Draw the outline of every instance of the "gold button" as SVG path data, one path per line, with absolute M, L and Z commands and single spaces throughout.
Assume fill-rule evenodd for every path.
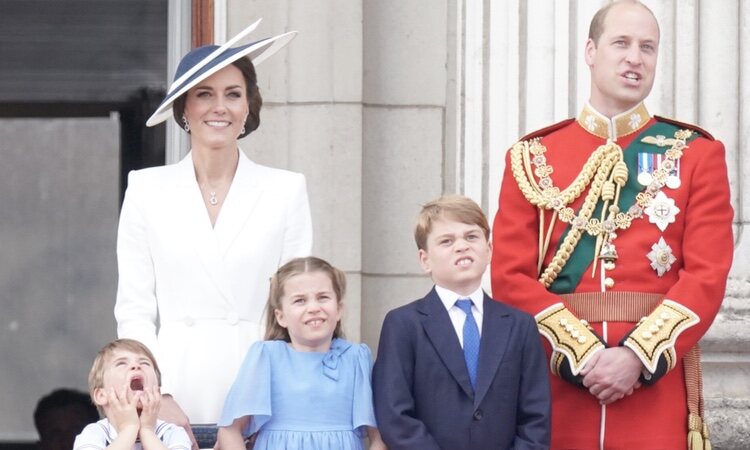
M 642 333 L 642 337 L 646 340 L 648 340 L 652 337 L 652 333 L 648 332 L 649 331 L 645 331 Z
M 649 328 L 649 330 L 651 333 L 655 333 L 658 332 L 659 329 L 660 328 L 655 325 L 651 325 Z
M 661 327 L 664 325 L 664 321 L 661 319 L 656 319 L 655 322 L 656 326 Z
M 605 270 L 610 270 L 610 271 L 615 269 L 615 263 L 611 261 L 607 261 L 604 265 Z
M 583 344 L 587 341 L 587 338 L 584 336 L 579 336 L 577 339 L 578 343 Z
M 578 330 L 574 330 L 571 332 L 571 336 L 574 338 L 578 338 L 580 334 Z
M 668 312 L 664 311 L 661 313 L 660 314 L 660 318 L 666 321 L 667 320 L 671 318 L 671 316 Z
M 561 318 L 559 324 L 560 322 L 560 325 L 564 327 L 568 323 L 567 319 L 563 318 Z
M 613 287 L 615 283 L 613 279 L 608 277 L 607 277 L 604 282 L 606 288 L 608 288 L 608 289 Z

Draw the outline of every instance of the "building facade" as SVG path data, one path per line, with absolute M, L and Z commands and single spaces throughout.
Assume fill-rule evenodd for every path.
M 412 231 L 420 205 L 444 193 L 463 193 L 477 200 L 491 219 L 495 214 L 506 149 L 521 136 L 539 127 L 576 115 L 588 95 L 589 77 L 582 55 L 590 19 L 603 0 L 406 0 L 216 0 L 197 2 L 211 8 L 202 25 L 219 44 L 261 16 L 263 20 L 253 38 L 298 29 L 299 35 L 287 48 L 258 67 L 259 86 L 264 99 L 260 129 L 240 142 L 243 149 L 254 161 L 306 174 L 314 224 L 314 252 L 346 271 L 350 287 L 346 305 L 345 330 L 350 339 L 363 341 L 375 348 L 385 312 L 423 295 L 432 284 L 419 267 Z M 750 273 L 750 245 L 744 233 L 750 219 L 750 160 L 743 151 L 750 140 L 750 11 L 750 4 L 739 0 L 722 0 L 721 6 L 707 0 L 647 0 L 660 22 L 661 38 L 657 80 L 646 104 L 652 113 L 699 124 L 725 143 L 735 212 L 735 258 L 722 310 L 702 344 L 707 407 L 715 449 L 750 448 L 750 440 L 744 431 L 750 426 Z M 168 0 L 167 74 L 190 46 L 193 5 L 185 0 Z M 166 163 L 176 162 L 188 149 L 172 125 L 167 126 Z M 29 324 L 29 307 L 17 305 L 18 318 L 3 319 L 3 333 L 10 337 Z M 110 258 L 107 282 L 98 288 L 105 313 L 114 303 L 115 268 Z M 85 378 L 77 379 L 71 363 L 49 359 L 45 364 L 66 366 L 59 379 L 84 387 Z M 108 318 L 94 325 L 96 337 L 112 335 L 114 321 Z M 0 429 L 0 437 L 19 440 L 34 434 L 28 425 L 22 432 Z M 102 246 L 114 251 L 115 231 L 110 224 L 111 237 L 102 237 Z M 19 402 L 0 380 L 3 400 Z M 72 361 L 88 361 L 93 355 L 79 353 Z M 83 345 L 89 352 L 101 344 L 100 340 Z M 4 406 L 0 418 L 15 412 Z

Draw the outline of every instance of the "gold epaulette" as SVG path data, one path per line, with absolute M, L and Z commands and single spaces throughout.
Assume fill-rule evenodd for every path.
M 551 125 L 531 132 L 519 139 L 519 142 L 521 142 L 543 137 L 574 122 L 576 118 L 570 118 L 561 121 L 557 123 Z
M 674 119 L 656 115 L 654 117 L 657 121 L 669 123 L 676 126 L 681 129 L 687 129 L 698 132 L 702 136 L 712 141 L 716 139 L 711 134 L 694 124 L 678 121 Z
M 551 361 L 551 370 L 555 375 L 560 375 L 560 366 L 564 361 L 563 356 L 567 358 L 573 375 L 578 375 L 588 361 L 596 352 L 605 348 L 604 344 L 598 338 L 588 327 L 586 322 L 580 320 L 561 303 L 557 303 L 538 313 L 535 317 L 539 332 L 548 339 L 553 349 Z
M 648 371 L 652 373 L 656 372 L 660 357 L 664 355 L 670 371 L 676 365 L 675 342 L 679 335 L 686 329 L 699 323 L 700 319 L 696 314 L 686 307 L 676 302 L 669 300 L 665 300 L 648 316 L 643 318 L 627 338 L 623 345 L 634 351 Z

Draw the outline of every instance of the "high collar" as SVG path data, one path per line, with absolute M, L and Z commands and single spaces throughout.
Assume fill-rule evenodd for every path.
M 595 135 L 604 139 L 611 139 L 615 141 L 619 138 L 636 132 L 646 126 L 650 119 L 650 115 L 642 102 L 633 108 L 617 115 L 610 119 L 599 112 L 587 102 L 581 112 L 577 117 L 577 121 L 583 129 Z

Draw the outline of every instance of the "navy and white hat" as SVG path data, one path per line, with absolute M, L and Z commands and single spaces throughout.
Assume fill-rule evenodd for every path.
M 182 58 L 177 68 L 174 79 L 163 101 L 145 124 L 150 127 L 161 123 L 172 115 L 172 105 L 175 100 L 203 80 L 235 61 L 243 57 L 248 57 L 256 65 L 275 53 L 286 45 L 296 36 L 297 32 L 293 31 L 237 47 L 231 47 L 250 33 L 257 27 L 261 20 L 261 18 L 221 46 L 213 45 L 207 45 L 192 50 Z

